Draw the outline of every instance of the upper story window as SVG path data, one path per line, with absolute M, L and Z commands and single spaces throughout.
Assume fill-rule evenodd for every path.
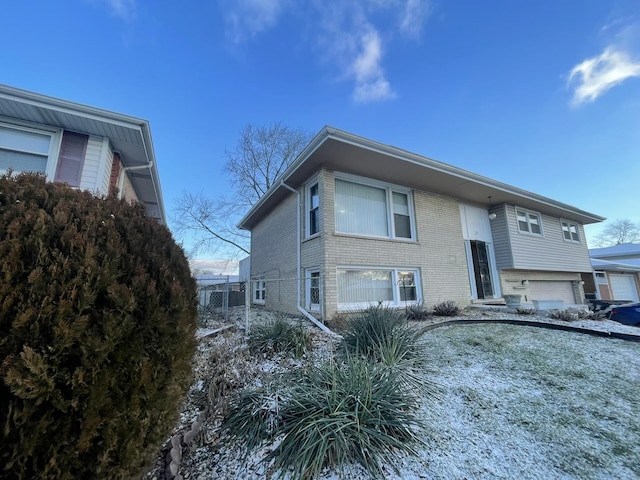
M 541 217 L 539 213 L 533 212 L 519 208 L 516 208 L 516 214 L 519 232 L 529 233 L 538 235 L 542 235 L 542 230 Z
M 563 236 L 565 240 L 570 241 L 579 242 L 580 240 L 578 229 L 578 224 L 562 220 L 561 222 L 562 228 Z
M 353 181 L 336 177 L 335 184 L 335 232 L 370 236 L 403 239 L 415 239 L 415 230 L 412 211 L 413 209 L 409 190 L 381 183 Z
M 25 128 L 15 128 L 4 125 L 0 125 L 0 173 L 11 169 L 15 172 L 35 172 L 46 173 L 48 160 L 51 148 L 53 134 Z
M 307 236 L 311 236 L 319 233 L 319 191 L 318 182 L 316 182 L 307 187 Z

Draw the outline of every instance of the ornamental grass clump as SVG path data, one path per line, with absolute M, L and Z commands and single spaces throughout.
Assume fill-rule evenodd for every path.
M 294 323 L 289 321 L 282 317 L 278 317 L 273 320 L 253 325 L 249 333 L 248 344 L 250 350 L 254 352 L 267 353 L 275 353 L 286 352 L 298 357 L 302 356 L 311 346 L 311 336 L 308 330 L 303 326 L 301 322 Z
M 383 476 L 383 465 L 393 466 L 395 453 L 399 451 L 414 454 L 413 444 L 418 441 L 423 426 L 417 414 L 421 399 L 405 387 L 402 381 L 381 365 L 372 363 L 360 358 L 351 357 L 340 363 L 330 362 L 309 368 L 302 373 L 288 375 L 279 382 L 243 391 L 232 400 L 223 423 L 223 435 L 228 440 L 238 440 L 246 452 L 264 442 L 275 442 L 276 447 L 263 459 L 266 463 L 272 463 L 275 476 L 305 479 L 317 478 L 324 468 L 341 468 L 358 463 L 376 478 Z
M 47 183 L 42 175 L 0 175 L 0 404 L 2 479 L 136 479 L 169 435 L 178 418 L 179 407 L 191 380 L 190 361 L 195 348 L 196 308 L 195 286 L 183 250 L 175 243 L 168 229 L 155 219 L 145 217 L 143 205 L 130 205 L 114 197 L 99 198 L 61 184 Z
M 336 468 L 340 470 L 351 464 L 361 464 L 373 478 L 384 477 L 383 465 L 394 466 L 394 456 L 398 451 L 415 454 L 412 445 L 419 441 L 419 434 L 423 428 L 417 413 L 421 400 L 404 387 L 402 380 L 388 372 L 382 365 L 372 363 L 361 358 L 349 357 L 342 363 L 330 362 L 307 370 L 302 378 L 294 383 L 279 406 L 279 417 L 281 438 L 277 448 L 268 455 L 267 461 L 273 460 L 275 468 L 282 474 L 289 474 L 293 478 L 316 478 L 324 468 Z
M 422 339 L 428 327 L 420 328 L 409 325 L 402 311 L 381 306 L 371 307 L 360 313 L 352 315 L 346 325 L 343 337 L 338 345 L 338 351 L 343 358 L 356 357 L 378 364 L 387 369 L 389 374 L 395 376 L 409 388 L 420 395 L 431 396 L 435 395 L 436 388 L 426 377 L 427 356 Z

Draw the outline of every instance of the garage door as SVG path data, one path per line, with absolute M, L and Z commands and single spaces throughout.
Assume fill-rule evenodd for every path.
M 633 276 L 629 275 L 623 275 L 609 274 L 609 280 L 613 295 L 614 300 L 627 300 L 635 302 L 640 301 Z
M 531 280 L 529 283 L 529 291 L 527 296 L 529 300 L 563 300 L 565 305 L 571 305 L 576 303 L 573 291 L 572 282 L 568 281 L 535 281 Z

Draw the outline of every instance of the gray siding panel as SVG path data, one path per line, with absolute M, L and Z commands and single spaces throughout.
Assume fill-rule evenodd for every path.
M 513 268 L 525 270 L 538 270 L 576 272 L 590 272 L 592 269 L 583 227 L 579 226 L 581 241 L 577 242 L 565 241 L 562 234 L 561 222 L 559 218 L 541 214 L 543 236 L 519 232 L 515 213 L 516 207 L 512 205 L 506 205 L 506 216 L 510 239 L 513 258 Z
M 490 212 L 496 214 L 496 218 L 491 221 L 491 226 L 493 241 L 494 251 L 496 259 L 496 265 L 498 270 L 509 269 L 513 268 L 513 257 L 511 247 L 510 237 L 505 206 L 496 207 Z

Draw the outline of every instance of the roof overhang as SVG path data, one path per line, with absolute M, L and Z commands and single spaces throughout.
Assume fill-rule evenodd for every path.
M 85 134 L 109 138 L 113 150 L 119 153 L 125 168 L 149 166 L 146 168 L 135 168 L 128 173 L 139 200 L 145 205 L 147 215 L 158 218 L 162 223 L 166 223 L 166 219 L 156 160 L 148 121 L 141 119 L 67 101 L 3 85 L 0 85 L 0 117 L 6 117 L 42 125 L 50 126 Z
M 283 184 L 296 188 L 309 179 L 311 175 L 323 168 L 363 176 L 459 199 L 460 201 L 489 207 L 489 196 L 494 205 L 507 203 L 585 224 L 602 222 L 605 218 L 531 192 L 425 157 L 391 146 L 383 144 L 330 127 L 324 127 L 313 139 L 281 177 L 238 223 L 239 228 L 251 230 L 255 224 L 291 192 Z
M 623 272 L 634 273 L 640 272 L 640 265 L 636 265 L 603 260 L 592 258 L 591 259 L 592 266 L 594 270 L 613 271 Z

